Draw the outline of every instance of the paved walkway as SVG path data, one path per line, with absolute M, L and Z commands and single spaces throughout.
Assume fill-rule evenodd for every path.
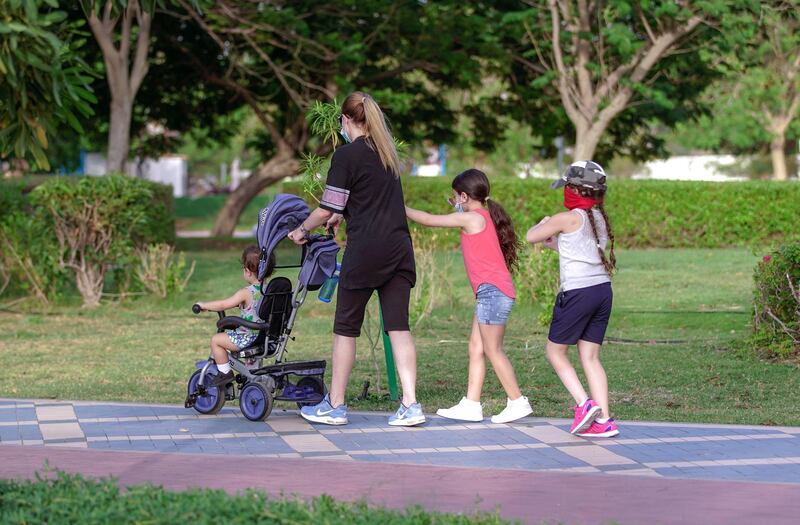
M 534 509 L 530 492 L 521 501 L 505 501 L 501 507 L 504 515 L 526 519 L 541 518 L 602 522 L 610 520 L 609 515 L 575 515 L 566 497 L 576 489 L 546 481 L 559 498 L 538 486 L 550 477 L 561 481 L 581 479 L 589 482 L 582 486 L 623 509 L 613 518 L 625 523 L 639 522 L 658 507 L 650 498 L 642 498 L 642 489 L 650 487 L 656 500 L 676 490 L 683 495 L 684 510 L 671 516 L 649 515 L 658 522 L 681 523 L 695 502 L 707 518 L 708 495 L 700 502 L 699 493 L 723 494 L 725 513 L 737 508 L 739 514 L 720 516 L 727 523 L 758 518 L 746 512 L 765 504 L 764 493 L 786 498 L 769 506 L 773 521 L 800 514 L 800 428 L 646 423 L 621 423 L 622 434 L 617 439 L 591 440 L 569 435 L 567 420 L 529 418 L 512 425 L 460 424 L 434 416 L 421 428 L 395 428 L 386 426 L 386 414 L 351 413 L 349 425 L 342 427 L 313 426 L 299 418 L 296 411 L 276 409 L 264 424 L 246 421 L 235 407 L 227 407 L 217 416 L 203 416 L 181 407 L 158 405 L 20 400 L 0 400 L 0 445 L 18 445 L 0 448 L 0 475 L 22 475 L 36 468 L 46 456 L 56 467 L 68 447 L 116 452 L 109 454 L 94 454 L 91 458 L 129 457 L 131 452 L 165 453 L 188 466 L 194 454 L 252 456 L 251 460 L 274 466 L 289 460 L 317 472 L 341 472 L 345 468 L 396 481 L 401 468 L 406 483 L 417 476 L 421 480 L 413 485 L 423 490 L 443 467 L 449 477 L 454 467 L 469 468 L 470 475 L 453 475 L 468 485 L 488 476 L 504 478 L 507 488 L 524 478 L 536 486 L 544 507 L 538 506 L 532 516 L 521 509 Z M 476 496 L 491 502 L 503 502 L 501 487 L 477 486 L 474 492 L 462 491 L 459 509 L 473 508 Z M 342 497 L 354 496 L 339 484 L 318 484 L 318 476 L 310 475 L 317 492 L 345 491 Z M 416 499 L 397 501 L 379 499 L 370 501 L 399 505 L 429 500 L 431 492 L 426 490 Z M 258 485 L 272 491 L 289 490 L 291 483 L 285 478 L 282 485 Z M 432 507 L 450 511 L 451 502 L 435 499 Z M 11 457 L 24 464 L 8 472 Z M 170 486 L 168 478 L 145 479 Z M 605 491 L 615 485 L 627 495 Z M 631 498 L 637 509 L 619 503 Z M 312 496 L 311 486 L 298 493 Z

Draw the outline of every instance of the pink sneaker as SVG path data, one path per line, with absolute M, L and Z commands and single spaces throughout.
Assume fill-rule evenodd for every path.
M 609 418 L 606 422 L 602 423 L 595 420 L 586 431 L 577 432 L 577 435 L 583 437 L 613 437 L 619 434 L 618 428 L 613 418 Z
M 575 414 L 573 422 L 570 429 L 570 433 L 575 434 L 590 427 L 595 418 L 600 414 L 601 408 L 591 399 L 587 399 L 582 405 L 573 407 L 572 408 Z

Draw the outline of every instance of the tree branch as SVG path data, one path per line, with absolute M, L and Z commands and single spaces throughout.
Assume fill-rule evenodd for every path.
M 274 63 L 267 53 L 259 46 L 254 42 L 250 36 L 244 34 L 244 40 L 247 41 L 253 51 L 265 61 L 274 72 L 278 80 L 284 88 L 289 96 L 300 109 L 304 109 L 306 107 L 307 103 L 288 83 L 282 72 Z
M 581 114 L 571 98 L 567 80 L 568 72 L 564 63 L 560 39 L 560 22 L 559 11 L 555 0 L 548 0 L 548 4 L 551 12 L 552 30 L 551 38 L 558 77 L 558 89 L 565 111 L 572 122 L 576 125 L 581 121 Z
M 149 68 L 148 54 L 150 45 L 150 35 L 152 20 L 152 14 L 143 9 L 139 8 L 138 22 L 139 28 L 133 65 L 131 70 L 130 81 L 130 91 L 132 96 L 135 96 Z
M 132 24 L 138 5 L 138 0 L 128 0 L 124 11 L 121 13 L 122 23 L 119 47 L 119 54 L 121 63 L 127 66 L 130 52 L 130 40 Z

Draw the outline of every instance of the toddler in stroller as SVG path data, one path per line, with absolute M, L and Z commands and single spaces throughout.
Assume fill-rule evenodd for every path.
M 300 264 L 279 266 L 275 264 L 274 249 L 309 213 L 307 205 L 298 196 L 279 194 L 268 207 L 261 210 L 258 223 L 257 271 L 253 271 L 254 252 L 248 247 L 243 255 L 243 275 L 250 285 L 227 300 L 195 304 L 192 308 L 196 314 L 206 310 L 218 311 L 217 333 L 212 339 L 212 356 L 195 364 L 197 369 L 189 379 L 185 406 L 204 414 L 216 414 L 228 399 L 240 398 L 240 410 L 247 419 L 254 421 L 265 420 L 269 415 L 275 400 L 296 402 L 299 407 L 316 404 L 324 397 L 326 390 L 323 380 L 326 364 L 325 360 L 303 361 L 283 361 L 298 310 L 305 300 L 307 293 L 318 289 L 335 271 L 338 246 L 330 235 L 311 235 L 303 247 Z M 265 285 L 267 277 L 280 268 L 300 268 L 296 288 L 287 277 L 274 277 Z M 238 305 L 244 306 L 242 317 L 226 316 L 224 309 Z M 274 364 L 261 366 L 266 358 L 274 358 Z
M 239 306 L 240 310 L 240 318 L 257 324 L 265 322 L 260 317 L 256 309 L 262 298 L 261 290 L 263 279 L 259 280 L 258 273 L 260 250 L 257 245 L 249 245 L 243 252 L 241 261 L 242 265 L 243 276 L 248 286 L 239 290 L 228 299 L 195 303 L 201 311 L 223 312 L 227 309 Z M 259 330 L 240 324 L 235 330 L 228 330 L 214 334 L 211 339 L 211 354 L 219 373 L 208 382 L 208 386 L 215 387 L 224 385 L 232 381 L 234 377 L 228 357 L 228 352 L 245 351 L 256 343 L 259 335 Z M 275 260 L 274 254 L 270 254 L 265 279 L 274 272 Z

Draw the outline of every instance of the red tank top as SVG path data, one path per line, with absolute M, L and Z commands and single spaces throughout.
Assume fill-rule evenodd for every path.
M 515 298 L 515 291 L 511 275 L 506 266 L 505 261 L 499 242 L 495 227 L 488 210 L 481 208 L 474 211 L 484 216 L 485 222 L 485 227 L 480 233 L 468 234 L 461 232 L 461 240 L 462 252 L 466 271 L 474 292 L 476 293 L 479 286 L 484 283 L 494 285 L 508 297 Z

